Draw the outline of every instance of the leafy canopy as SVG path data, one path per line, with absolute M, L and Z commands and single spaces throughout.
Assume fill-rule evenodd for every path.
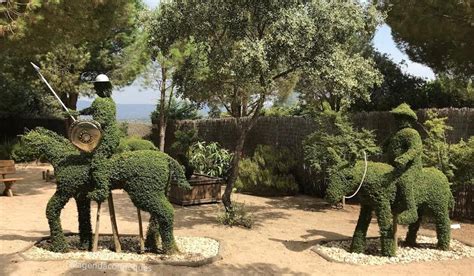
M 76 1 L 33 1 L 39 3 L 34 10 L 19 19 L 22 23 L 21 28 L 11 35 L 0 37 L 0 82 L 3 86 L 0 92 L 2 97 L 7 99 L 16 109 L 7 107 L 3 111 L 20 113 L 31 110 L 40 113 L 51 109 L 41 107 L 48 104 L 41 103 L 47 94 L 44 85 L 39 82 L 35 72 L 28 63 L 32 61 L 42 66 L 45 73 L 51 81 L 51 85 L 55 87 L 70 107 L 74 108 L 78 93 L 90 93 L 89 86 L 82 85 L 84 81 L 90 81 L 99 73 L 107 73 L 116 85 L 123 85 L 132 81 L 142 69 L 143 35 L 138 27 L 140 11 L 144 8 L 140 0 L 129 1 L 123 0 L 113 1 L 109 0 L 97 1 L 80 0 Z M 42 90 L 44 95 L 36 96 Z M 43 101 L 51 101 L 49 97 Z M 71 97 L 71 104 L 67 102 Z M 22 102 L 28 103 L 25 107 Z
M 425 64 L 431 68 L 437 73 L 447 72 L 472 77 L 474 73 L 474 52 L 472 48 L 474 44 L 474 23 L 472 15 L 473 9 L 472 1 L 468 0 L 378 0 L 382 8 L 388 11 L 387 22 L 390 26 L 396 43 L 413 61 Z
M 379 16 L 373 9 L 366 9 L 358 3 L 337 1 L 318 2 L 312 1 L 242 1 L 175 1 L 161 4 L 161 17 L 155 33 L 168 39 L 163 45 L 169 47 L 178 40 L 186 40 L 195 44 L 195 50 L 175 73 L 175 80 L 181 93 L 185 96 L 197 102 L 213 103 L 224 106 L 233 117 L 247 116 L 258 113 L 266 100 L 278 94 L 277 80 L 286 78 L 291 74 L 311 68 L 318 68 L 338 51 L 348 48 L 351 42 L 371 31 L 378 22 Z

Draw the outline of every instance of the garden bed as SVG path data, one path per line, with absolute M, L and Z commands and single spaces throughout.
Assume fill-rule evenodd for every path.
M 121 254 L 113 251 L 113 239 L 111 235 L 100 235 L 99 242 L 99 248 L 97 252 L 86 251 L 79 249 L 79 236 L 75 234 L 65 236 L 69 246 L 69 252 L 65 253 L 58 253 L 47 250 L 50 244 L 49 237 L 42 239 L 24 251 L 21 255 L 28 260 L 44 261 L 59 260 L 77 260 L 127 262 L 141 262 L 182 266 L 199 266 L 211 263 L 216 260 L 220 259 L 220 243 L 214 239 L 203 237 L 176 237 L 176 242 L 181 253 L 171 255 L 148 253 L 139 254 L 139 240 L 138 236 L 130 235 L 121 235 L 120 239 L 122 250 Z
M 399 244 L 396 257 L 389 257 L 381 256 L 380 251 L 380 238 L 367 238 L 367 245 L 365 253 L 351 253 L 350 250 L 351 239 L 328 241 L 322 242 L 311 249 L 327 260 L 340 263 L 344 263 L 360 265 L 377 265 L 403 263 L 449 260 L 454 260 L 464 258 L 474 257 L 474 247 L 469 246 L 455 240 L 451 240 L 450 250 L 446 251 L 436 249 L 436 237 L 418 236 L 417 243 L 417 247 L 413 247 L 403 246 L 403 242 Z
M 169 196 L 170 201 L 176 204 L 181 205 L 194 205 L 208 203 L 216 203 L 220 201 L 221 197 L 221 185 L 224 183 L 222 178 L 212 177 L 205 175 L 197 174 L 193 174 L 191 178 L 188 181 L 192 188 L 191 190 L 187 191 L 180 188 L 174 184 L 171 185 Z

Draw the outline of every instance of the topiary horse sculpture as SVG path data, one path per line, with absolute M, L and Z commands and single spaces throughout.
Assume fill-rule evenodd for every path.
M 179 163 L 164 153 L 150 150 L 126 152 L 114 155 L 110 160 L 110 169 L 107 176 L 111 184 L 110 189 L 124 189 L 129 195 L 133 203 L 138 209 L 149 212 L 151 215 L 146 244 L 150 246 L 152 250 L 157 250 L 157 244 L 160 234 L 162 241 L 162 248 L 165 253 L 171 253 L 178 251 L 173 234 L 173 223 L 174 211 L 166 196 L 171 180 L 175 181 L 178 186 L 187 189 L 191 188 L 184 175 L 183 169 Z M 73 147 L 69 140 L 51 131 L 41 128 L 37 128 L 22 137 L 22 141 L 28 146 L 34 149 L 48 160 L 54 166 L 57 183 L 57 190 L 47 204 L 46 214 L 50 228 L 52 243 L 50 249 L 57 252 L 66 252 L 68 247 L 61 227 L 60 216 L 61 211 L 71 198 L 75 198 L 78 211 L 80 239 L 81 247 L 90 249 L 92 245 L 92 235 L 90 209 L 90 200 L 87 194 L 94 190 L 90 180 L 90 161 L 91 155 L 87 153 L 81 153 Z
M 393 229 L 393 212 L 398 209 L 397 202 L 397 187 L 394 181 L 395 177 L 393 167 L 385 163 L 373 162 L 368 162 L 367 174 L 358 194 L 361 204 L 361 208 L 356 228 L 353 235 L 351 247 L 351 252 L 362 253 L 365 249 L 367 231 L 374 211 L 377 217 L 381 238 L 381 251 L 383 256 L 395 256 L 396 252 Z M 406 244 L 416 245 L 416 238 L 423 216 L 431 216 L 435 219 L 438 244 L 438 248 L 445 250 L 449 249 L 450 239 L 450 227 L 449 210 L 454 203 L 448 180 L 442 172 L 434 168 L 423 168 L 420 174 L 410 176 L 416 183 L 414 192 L 418 215 L 418 220 L 410 225 L 406 238 Z M 357 162 L 355 166 L 333 171 L 327 191 L 326 198 L 332 204 L 338 203 L 344 196 L 356 190 L 363 175 L 365 167 L 364 162 Z

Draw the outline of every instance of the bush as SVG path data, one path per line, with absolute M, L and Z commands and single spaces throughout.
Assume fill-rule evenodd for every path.
M 428 120 L 423 124 L 428 136 L 423 142 L 424 152 L 423 159 L 425 167 L 433 166 L 442 171 L 454 185 L 474 184 L 474 170 L 472 169 L 474 166 L 474 135 L 466 142 L 462 140 L 456 144 L 448 144 L 446 140 L 446 132 L 453 128 L 449 126 L 445 122 L 447 118 L 440 118 L 437 113 L 433 111 L 428 111 Z
M 117 152 L 133 151 L 142 150 L 157 150 L 157 149 L 152 142 L 138 137 L 131 137 L 127 138 L 122 138 L 119 146 Z
M 262 145 L 258 145 L 252 158 L 244 158 L 239 165 L 239 176 L 235 184 L 236 189 L 241 192 L 267 196 L 293 195 L 298 192 L 298 185 L 294 177 L 291 172 L 296 165 L 296 161 L 290 150 L 285 148 L 277 149 L 270 146 Z
M 311 194 L 317 191 L 324 193 L 328 183 L 329 174 L 332 169 L 346 165 L 353 165 L 355 161 L 363 159 L 363 149 L 369 156 L 380 153 L 380 149 L 375 142 L 375 135 L 371 131 L 363 129 L 361 131 L 354 129 L 348 117 L 338 112 L 327 110 L 315 115 L 316 131 L 308 136 L 303 142 L 304 154 L 305 160 L 314 174 L 315 183 L 310 187 L 303 187 L 304 192 Z
M 0 145 L 0 159 L 5 160 L 13 160 L 16 162 L 29 162 L 34 161 L 40 158 L 39 154 L 34 150 L 26 146 L 19 141 L 15 140 L 6 141 Z
M 194 169 L 196 173 L 204 174 L 215 177 L 224 177 L 227 172 L 229 168 L 232 155 L 229 151 L 220 147 L 218 143 L 214 142 L 210 143 L 202 142 L 197 142 L 192 145 L 189 149 L 187 154 L 190 164 Z
M 14 144 L 15 144 L 14 141 L 5 140 L 1 145 L 0 143 L 0 160 L 7 160 L 11 159 L 11 154 Z
M 455 185 L 474 185 L 474 136 L 471 136 L 469 140 L 466 142 L 462 140 L 457 144 L 451 146 L 450 152 L 451 154 L 450 159 L 454 167 L 453 172 L 453 176 L 452 180 Z
M 253 216 L 248 213 L 243 203 L 234 202 L 231 210 L 220 213 L 217 218 L 218 222 L 224 225 L 233 226 L 240 226 L 246 228 L 252 228 L 254 221 Z
M 427 133 L 427 138 L 423 142 L 423 162 L 425 167 L 435 167 L 442 171 L 450 180 L 453 178 L 453 172 L 454 166 L 450 160 L 450 146 L 446 140 L 446 132 L 453 129 L 446 124 L 447 117 L 440 118 L 434 110 L 428 110 L 427 114 L 428 118 L 423 124 L 424 128 Z

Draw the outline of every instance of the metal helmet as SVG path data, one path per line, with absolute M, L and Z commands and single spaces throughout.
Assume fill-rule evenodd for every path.
M 107 75 L 103 74 L 99 74 L 99 76 L 98 74 L 93 82 L 95 83 L 99 83 L 110 82 L 110 81 Z

